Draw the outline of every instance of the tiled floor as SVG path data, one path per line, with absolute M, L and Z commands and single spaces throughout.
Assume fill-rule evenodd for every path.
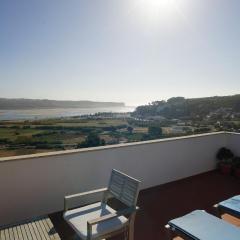
M 213 171 L 170 183 L 151 188 L 140 192 L 138 204 L 140 210 L 137 215 L 135 223 L 135 240 L 166 240 L 164 226 L 169 220 L 183 215 L 197 209 L 203 209 L 214 215 L 214 210 L 212 206 L 219 201 L 226 199 L 235 195 L 240 194 L 240 179 L 237 179 L 231 176 L 224 176 L 215 171 Z M 62 220 L 62 213 L 56 213 L 50 216 L 62 240 L 73 240 L 74 233 L 68 225 Z M 236 224 L 240 224 L 239 220 L 227 218 Z M 120 237 L 116 239 L 121 239 Z

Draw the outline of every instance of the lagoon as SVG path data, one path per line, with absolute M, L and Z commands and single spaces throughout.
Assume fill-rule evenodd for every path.
M 79 116 L 93 114 L 101 112 L 113 112 L 117 113 L 130 112 L 134 111 L 135 107 L 127 106 L 123 107 L 117 107 L 95 108 L 67 108 L 45 109 L 37 109 L 9 110 L 0 110 L 0 120 L 27 120 L 44 119 L 51 118 L 70 117 Z

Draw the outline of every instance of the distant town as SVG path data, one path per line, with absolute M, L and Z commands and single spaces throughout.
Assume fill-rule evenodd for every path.
M 211 132 L 224 131 L 240 132 L 240 95 L 232 96 L 188 99 L 181 97 L 170 98 L 166 101 L 156 101 L 146 105 L 139 106 L 132 112 L 124 112 L 120 113 L 106 112 L 76 116 L 46 119 L 26 120 L 16 120 L 0 121 L 0 157 L 12 156 L 19 155 L 53 151 L 92 147 L 116 144 L 174 137 Z M 115 103 L 107 103 L 113 105 Z

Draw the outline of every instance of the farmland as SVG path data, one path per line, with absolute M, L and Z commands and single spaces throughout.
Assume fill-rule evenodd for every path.
M 92 119 L 70 118 L 60 118 L 58 119 L 35 120 L 31 121 L 0 121 L 0 157 L 30 154 L 51 151 L 74 149 L 84 146 L 84 145 L 80 145 L 85 142 L 88 137 L 93 137 L 100 139 L 101 143 L 100 145 L 107 145 L 127 142 L 138 141 L 142 139 L 143 135 L 147 133 L 148 129 L 145 127 L 137 127 L 135 128 L 130 126 L 128 119 L 111 118 L 107 119 Z M 88 148 L 88 145 L 84 144 Z

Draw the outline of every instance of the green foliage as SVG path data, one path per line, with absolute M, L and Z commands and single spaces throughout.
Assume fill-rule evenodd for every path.
M 12 142 L 8 139 L 6 138 L 5 138 L 0 138 L 0 144 L 8 144 Z
M 201 128 L 196 128 L 194 131 L 195 134 L 207 133 L 211 131 L 211 128 L 207 127 L 199 127 Z
M 223 147 L 218 150 L 220 151 L 218 151 L 216 156 L 220 163 L 225 163 L 232 164 L 233 159 L 234 155 L 230 149 Z
M 11 126 L 8 128 L 15 129 L 20 129 L 20 126 L 14 125 L 12 126 Z
M 32 137 L 36 138 L 48 136 L 53 135 L 59 133 L 56 131 L 43 131 L 45 132 L 34 134 L 33 133 Z
M 143 135 L 145 134 L 141 133 L 134 133 L 130 134 L 126 134 L 125 138 L 129 140 L 127 141 L 130 142 L 142 141 Z
M 150 138 L 160 138 L 162 135 L 162 128 L 157 126 L 149 126 L 148 131 L 148 135 L 149 133 Z
M 30 129 L 32 127 L 28 125 L 25 125 L 21 128 L 26 129 Z
M 223 108 L 232 110 L 234 112 L 240 112 L 240 95 L 233 95 L 235 96 L 216 97 L 202 98 L 190 99 L 186 99 L 182 97 L 171 98 L 167 101 L 156 101 L 149 104 L 137 107 L 136 110 L 131 115 L 138 118 L 146 118 L 150 116 L 162 116 L 169 119 L 174 118 L 183 118 L 200 119 L 205 116 L 212 112 Z
M 129 126 L 128 125 L 127 130 L 131 135 L 133 132 L 133 127 Z
M 79 144 L 78 145 L 77 147 L 79 148 L 83 148 L 92 147 L 101 146 L 105 145 L 105 141 L 98 136 L 99 135 L 95 133 L 91 133 L 87 136 L 86 140 Z
M 62 145 L 62 141 L 58 140 L 48 141 L 47 139 L 41 140 L 43 139 L 36 139 L 29 136 L 20 136 L 12 143 L 15 145 L 19 144 L 21 145 L 30 146 L 38 148 L 44 148 L 46 147 L 47 149 L 52 148 L 54 148 L 58 145 Z

